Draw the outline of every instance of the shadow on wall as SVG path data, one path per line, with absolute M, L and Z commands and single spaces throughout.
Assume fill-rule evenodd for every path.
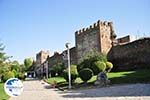
M 150 42 L 150 38 L 142 38 L 144 39 L 140 39 L 129 43 L 124 45 L 119 45 L 112 47 L 110 51 L 107 56 L 108 56 L 108 60 L 112 62 L 113 63 L 115 67 L 114 66 L 113 71 L 128 70 L 132 70 L 146 68 L 150 68 Z

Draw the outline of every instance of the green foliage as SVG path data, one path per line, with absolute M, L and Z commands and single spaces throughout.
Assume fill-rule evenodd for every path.
M 7 64 L 6 65 L 5 60 L 9 57 L 6 57 L 4 51 L 3 53 L 4 47 L 2 43 L 0 43 L 0 79 L 4 73 L 10 69 L 6 66 Z
M 106 71 L 109 72 L 110 72 L 113 67 L 113 64 L 110 62 L 106 62 Z
M 21 69 L 20 64 L 19 65 L 18 61 L 14 61 L 12 62 L 8 59 L 11 57 L 5 56 L 7 55 L 3 52 L 4 48 L 3 44 L 1 42 L 0 45 L 0 79 L 4 81 L 5 81 L 10 78 L 13 77 L 18 77 L 18 73 L 23 70 L 25 69 Z M 10 62 L 6 62 L 7 58 L 9 61 Z
M 11 71 L 13 72 L 15 77 L 18 77 L 17 71 L 14 69 Z
M 7 58 L 5 55 L 4 51 L 3 53 L 4 47 L 2 43 L 0 43 L 0 44 L 0 64 L 4 62 Z
M 113 64 L 110 62 L 106 62 L 106 66 L 107 68 L 111 68 L 112 69 L 113 68 Z
M 53 74 L 57 73 L 59 77 L 60 75 L 61 77 L 61 73 L 62 74 L 64 69 L 65 69 L 64 63 L 58 63 L 53 66 L 52 67 L 51 71 Z
M 24 80 L 25 78 L 25 77 L 24 73 L 19 72 L 17 78 L 18 76 L 18 79 Z
M 84 61 L 86 59 L 92 59 L 96 61 L 99 61 L 97 60 L 107 62 L 107 56 L 101 53 L 94 49 L 93 50 L 84 55 L 84 57 L 82 61 Z
M 11 70 L 16 70 L 18 73 L 20 70 L 20 65 L 18 61 L 13 61 L 11 65 Z
M 104 55 L 95 51 L 91 52 L 89 52 L 89 53 L 81 63 L 77 65 L 77 69 L 79 73 L 81 69 L 82 70 L 84 68 L 89 68 L 93 71 L 94 75 L 97 75 L 99 72 L 99 68 L 97 68 L 97 66 L 95 64 L 96 60 L 97 61 L 107 62 L 107 58 L 106 55 Z
M 26 68 L 24 64 L 21 64 L 20 67 L 20 72 L 24 73 Z
M 53 82 L 60 83 L 58 84 L 66 82 L 64 78 L 62 77 L 57 77 L 59 76 L 55 77 L 52 77 L 47 80 L 48 83 L 53 84 L 55 83 Z
M 10 72 L 5 72 L 7 73 L 3 74 L 3 78 L 2 79 L 4 82 L 8 80 L 10 78 L 14 78 L 15 76 L 13 72 L 12 71 L 8 71 Z
M 77 66 L 75 65 L 71 65 L 70 67 L 71 77 L 71 81 L 74 82 L 78 75 L 77 68 Z M 68 68 L 64 70 L 63 75 L 64 79 L 68 82 L 69 81 L 68 76 Z
M 6 72 L 9 71 L 9 67 L 4 63 L 2 65 L 1 63 L 0 70 L 0 75 L 1 75 Z
M 4 83 L 0 83 L 0 100 L 9 100 L 9 97 L 6 93 L 4 89 Z
M 88 68 L 86 68 L 82 69 L 79 73 L 79 77 L 85 82 L 87 82 L 90 78 L 91 80 L 91 78 L 93 75 L 93 71 L 92 70 Z
M 26 70 L 27 70 L 31 67 L 33 63 L 33 59 L 31 58 L 27 58 L 24 60 L 24 64 L 26 68 Z
M 50 68 L 51 77 L 55 77 L 56 75 L 56 71 L 52 68 L 51 70 Z
M 103 71 L 103 73 L 106 69 L 106 64 L 104 62 L 100 61 L 96 61 L 95 63 L 94 61 L 95 67 L 96 65 L 98 69 L 100 73 L 101 72 Z

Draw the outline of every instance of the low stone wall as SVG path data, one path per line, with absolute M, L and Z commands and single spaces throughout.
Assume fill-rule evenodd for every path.
M 150 68 L 150 38 L 142 38 L 144 39 L 140 39 L 124 45 L 119 45 L 112 47 L 109 53 L 108 54 L 108 60 L 112 62 L 114 65 L 113 71 L 114 69 L 114 71 L 125 70 L 133 70 L 143 68 Z

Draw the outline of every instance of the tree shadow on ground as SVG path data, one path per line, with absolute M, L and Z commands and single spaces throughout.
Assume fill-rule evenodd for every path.
M 131 96 L 150 96 L 150 84 L 145 84 L 150 82 L 150 74 L 148 72 L 142 71 L 144 72 L 139 71 L 135 71 L 132 73 L 125 74 L 121 77 L 110 78 L 112 84 L 110 86 L 99 88 L 101 87 L 95 87 L 94 89 L 90 89 L 84 88 L 86 89 L 70 90 L 68 91 L 63 94 L 63 92 L 59 92 L 57 93 L 61 93 L 62 97 L 67 98 L 80 98 L 97 97 L 116 97 L 129 96 L 133 97 Z M 144 84 L 141 84 L 142 83 Z

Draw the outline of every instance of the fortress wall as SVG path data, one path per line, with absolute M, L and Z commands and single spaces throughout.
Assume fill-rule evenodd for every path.
M 67 50 L 66 50 L 64 51 L 63 52 L 64 53 L 59 54 L 60 53 L 55 53 L 54 55 L 48 58 L 48 64 L 49 68 L 54 67 L 52 66 L 58 63 L 62 63 L 61 62 L 65 63 L 66 67 L 67 66 Z M 70 48 L 70 63 L 72 64 L 76 64 L 77 63 L 76 54 L 76 47 L 72 47 L 74 48 Z M 62 54 L 65 53 L 66 54 L 65 57 L 65 59 L 63 58 L 64 54 Z
M 76 51 L 76 47 L 72 47 L 71 49 L 70 47 L 70 63 L 76 65 L 77 63 L 77 57 L 76 59 L 77 56 Z M 65 50 L 64 52 L 63 50 L 62 56 L 64 56 L 63 53 L 65 53 L 65 59 L 63 59 L 64 62 L 67 67 L 67 50 Z
M 76 46 L 77 58 L 77 62 L 78 64 L 83 60 L 85 55 L 91 51 L 93 51 L 93 49 L 99 52 L 101 52 L 107 54 L 109 50 L 111 47 L 111 36 L 113 32 L 111 31 L 113 31 L 112 22 L 102 21 L 98 20 L 97 22 L 92 25 L 89 25 L 91 26 L 85 29 L 86 28 L 84 28 L 80 30 L 75 32 L 75 38 Z
M 63 62 L 62 54 L 56 53 L 54 55 L 48 58 L 48 67 L 51 68 L 52 68 L 52 66 L 58 63 Z
M 99 25 L 97 24 L 93 24 L 93 27 L 92 25 L 88 28 L 84 29 L 83 27 L 83 29 L 76 32 L 75 33 L 76 50 L 77 54 L 77 61 L 78 59 L 77 63 L 79 63 L 84 58 L 84 54 L 85 55 L 90 51 L 93 49 L 95 49 L 99 51 L 100 50 L 99 45 L 100 44 L 99 41 L 99 33 L 98 35 L 99 31 Z
M 114 70 L 133 70 L 143 68 L 150 68 L 150 38 L 142 38 L 144 39 L 140 39 L 124 45 L 119 45 L 112 47 L 108 54 L 108 58 L 114 65 Z

